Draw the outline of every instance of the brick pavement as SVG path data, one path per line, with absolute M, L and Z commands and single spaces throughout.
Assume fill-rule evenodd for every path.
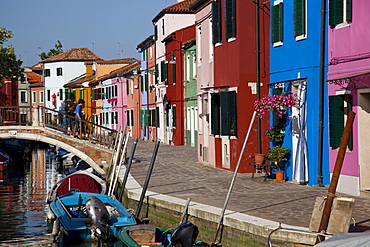
M 161 142 L 157 155 L 148 190 L 166 195 L 184 199 L 189 198 L 193 201 L 217 207 L 222 208 L 233 176 L 233 172 L 215 168 L 197 162 L 197 149 L 192 147 L 166 145 Z M 271 178 L 264 182 L 262 175 L 251 179 L 251 174 L 238 174 L 230 198 L 227 209 L 273 221 L 292 226 L 309 227 L 311 217 L 316 197 L 326 195 L 328 187 L 313 187 L 288 183 L 275 183 Z M 141 186 L 144 184 L 148 168 L 156 142 L 139 140 L 134 157 L 141 162 L 132 164 L 130 173 Z M 355 198 L 355 205 L 353 215 L 356 224 L 350 227 L 350 231 L 370 231 L 370 199 L 345 195 L 337 192 L 337 196 L 345 196 Z M 129 155 L 133 142 L 132 138 L 127 146 Z

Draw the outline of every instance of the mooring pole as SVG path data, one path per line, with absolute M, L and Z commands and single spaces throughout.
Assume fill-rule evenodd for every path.
M 133 158 L 136 148 L 138 142 L 138 138 L 137 136 L 134 140 L 128 162 L 126 168 L 125 174 L 123 179 L 122 182 L 121 190 L 119 196 L 118 200 L 121 201 L 123 196 L 125 186 L 127 182 L 128 176 L 130 171 Z
M 353 111 L 348 112 L 347 121 L 343 132 L 341 141 L 336 160 L 330 185 L 328 191 L 325 205 L 323 211 L 318 231 L 320 233 L 327 230 L 328 224 L 330 217 L 332 205 L 334 200 L 337 186 L 342 166 L 346 151 L 347 146 L 351 132 L 353 123 L 355 116 L 355 114 Z M 324 236 L 318 236 L 316 243 L 318 243 L 324 240 Z
M 221 212 L 217 227 L 215 234 L 214 240 L 212 244 L 212 246 L 215 246 L 217 239 L 219 231 L 220 231 L 221 225 L 222 224 L 225 212 L 230 196 L 232 190 L 234 185 L 239 168 L 246 146 L 253 124 L 256 115 L 256 111 L 254 111 L 252 116 L 251 121 L 249 126 L 248 131 L 244 140 L 243 146 L 241 151 L 239 157 L 237 164 L 231 183 L 229 187 L 229 190 L 225 200 L 223 208 Z
M 155 146 L 150 164 L 148 170 L 144 185 L 142 191 L 140 199 L 136 210 L 135 215 L 136 220 L 139 220 L 139 217 L 142 206 L 146 192 L 150 179 L 154 165 L 157 154 L 159 147 L 160 141 L 157 141 Z

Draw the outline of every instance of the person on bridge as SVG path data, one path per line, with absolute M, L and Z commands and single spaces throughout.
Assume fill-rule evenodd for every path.
M 83 109 L 85 102 L 83 99 L 79 99 L 78 102 L 78 103 L 75 110 L 75 118 L 77 118 L 78 119 L 76 129 L 76 136 L 78 135 L 81 129 L 82 121 L 80 121 L 84 118 L 82 109 Z

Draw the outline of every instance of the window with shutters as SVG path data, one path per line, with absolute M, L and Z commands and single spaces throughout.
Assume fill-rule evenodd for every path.
M 32 103 L 37 103 L 37 95 L 35 91 L 33 91 L 32 94 Z
M 226 38 L 229 42 L 235 40 L 236 34 L 236 17 L 235 19 L 236 13 L 235 0 L 224 0 L 225 6 L 224 5 L 225 11 L 225 29 Z
M 342 95 L 329 96 L 329 136 L 330 140 L 329 145 L 333 148 L 338 148 L 340 145 L 341 139 L 344 129 L 346 117 L 349 111 L 352 111 L 352 100 L 350 94 L 344 94 Z M 348 150 L 353 150 L 353 143 L 352 132 L 348 144 Z
M 172 106 L 172 115 L 173 127 L 176 127 L 176 106 Z
M 213 39 L 213 45 L 220 45 L 222 40 L 221 41 L 222 37 L 221 18 L 221 8 L 220 1 L 222 0 L 216 0 L 212 2 L 212 21 Z
M 274 6 L 272 6 L 272 28 L 271 26 L 272 42 L 274 47 L 283 45 L 283 4 L 282 0 L 278 0 L 274 2 Z
M 306 23 L 306 19 L 307 15 L 306 8 L 306 0 L 294 0 L 294 35 L 297 41 L 300 40 L 305 39 L 306 37 L 306 30 L 307 32 Z
M 352 0 L 329 0 L 329 23 L 330 27 L 335 28 L 339 28 L 347 26 L 352 22 Z
M 227 92 L 223 92 L 215 93 L 211 94 L 211 132 L 213 135 L 232 136 L 237 136 L 237 128 L 236 95 L 236 91 L 229 91 Z

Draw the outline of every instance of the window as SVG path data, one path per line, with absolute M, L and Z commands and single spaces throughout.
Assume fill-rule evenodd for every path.
M 211 94 L 211 113 L 212 117 L 211 121 L 211 133 L 214 135 L 231 136 L 235 136 L 237 132 L 236 111 L 236 91 L 228 91 L 230 92 L 224 91 L 226 92 L 214 93 Z
M 294 36 L 297 38 L 305 38 L 306 30 L 306 0 L 294 0 Z
M 215 45 L 221 43 L 222 35 L 221 36 L 222 31 L 221 26 L 221 14 L 220 1 L 222 0 L 217 0 L 212 2 L 212 20 L 213 38 L 213 45 Z
M 168 82 L 167 80 L 168 72 L 168 65 L 169 64 L 165 63 L 165 61 L 161 61 L 161 81 L 164 82 L 167 86 Z
M 59 89 L 59 97 L 62 102 L 63 100 L 63 89 Z
M 40 93 L 40 103 L 44 103 L 44 93 L 42 90 Z
M 162 35 L 165 35 L 165 22 L 164 24 L 165 20 L 163 18 L 162 21 Z
M 159 40 L 158 39 L 158 26 L 156 25 L 154 25 L 154 31 L 155 41 Z
M 84 89 L 80 89 L 80 93 L 79 91 L 80 94 L 79 97 L 81 98 L 79 99 L 84 99 Z
M 274 44 L 274 48 L 276 46 L 282 45 L 283 39 L 283 4 L 281 0 L 279 0 L 274 2 L 274 6 L 272 8 L 272 43 Z
M 340 145 L 342 135 L 344 130 L 345 122 L 345 118 L 349 111 L 352 111 L 352 99 L 350 94 L 344 94 L 342 95 L 329 96 L 329 129 L 330 147 L 334 148 L 338 148 Z M 349 150 L 353 150 L 353 139 L 351 134 L 348 145 Z
M 329 0 L 329 25 L 333 28 L 340 24 L 348 25 L 348 24 L 352 22 L 352 0 Z
M 56 69 L 57 75 L 58 76 L 62 76 L 62 68 L 58 68 Z
M 50 90 L 47 90 L 47 101 L 50 101 L 51 99 L 51 94 Z
M 27 102 L 27 98 L 26 91 L 22 91 L 20 92 L 21 96 L 21 103 L 26 103 Z
M 235 38 L 236 36 L 236 22 L 235 18 L 236 14 L 235 7 L 235 1 L 237 0 L 225 0 L 225 23 L 226 39 L 230 41 L 231 38 Z
M 37 96 L 36 92 L 32 92 L 32 103 L 37 103 Z
M 44 76 L 46 77 L 50 77 L 51 76 L 50 73 L 50 69 L 45 69 L 44 72 Z
M 172 82 L 172 84 L 176 84 L 176 63 L 175 63 L 171 64 Z M 175 60 L 175 59 L 174 55 L 171 55 L 171 60 Z

